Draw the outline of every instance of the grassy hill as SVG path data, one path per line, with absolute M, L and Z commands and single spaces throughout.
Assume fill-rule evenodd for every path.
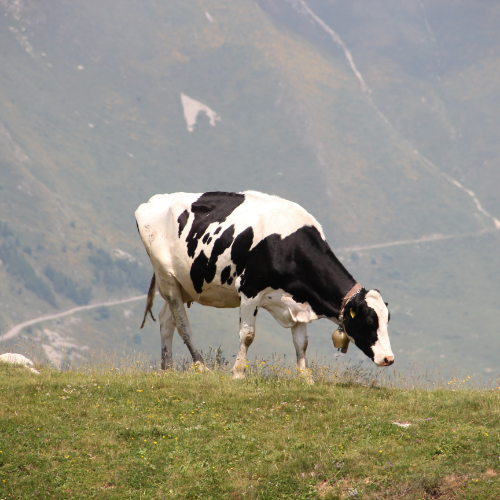
M 464 367 L 497 373 L 494 354 L 498 349 L 498 234 L 477 232 L 494 228 L 493 217 L 500 218 L 495 167 L 498 155 L 495 132 L 497 97 L 494 83 L 498 44 L 495 28 L 497 8 L 481 9 L 464 0 L 457 9 L 445 0 L 437 4 L 404 2 L 398 10 L 377 2 L 311 1 L 307 5 L 341 37 L 371 92 L 364 92 L 340 45 L 295 2 L 263 0 L 241 4 L 219 0 L 172 1 L 165 4 L 113 1 L 101 4 L 4 0 L 0 8 L 0 335 L 24 320 L 86 304 L 138 295 L 146 291 L 152 271 L 137 234 L 133 214 L 137 206 L 159 192 L 258 189 L 302 203 L 323 224 L 327 238 L 362 285 L 380 288 L 392 307 L 393 342 L 401 367 L 423 358 L 446 363 L 456 355 Z M 36 325 L 11 341 L 0 344 L 3 349 L 21 348 L 35 339 L 63 354 L 85 355 L 86 348 L 144 349 L 159 357 L 157 326 L 138 332 L 143 307 L 139 302 Z M 209 311 L 196 306 L 189 312 L 202 348 L 222 344 L 227 351 L 236 343 L 235 311 Z M 252 353 L 292 352 L 290 337 L 263 314 Z M 213 127 L 202 113 L 192 133 L 187 130 L 180 93 L 211 107 L 221 119 Z M 312 326 L 311 352 L 331 352 L 331 325 Z M 376 249 L 352 249 L 437 234 L 457 236 L 450 240 Z M 479 210 L 469 194 L 450 180 L 455 179 L 474 190 L 490 216 Z M 353 348 L 348 355 L 353 361 L 360 358 Z M 473 33 L 461 42 L 456 33 Z
M 492 499 L 500 496 L 500 468 L 498 387 L 472 390 L 474 379 L 445 379 L 435 387 L 420 379 L 428 388 L 398 375 L 390 380 L 373 379 L 369 371 L 347 369 L 343 366 L 315 366 L 316 383 L 313 387 L 289 373 L 287 366 L 255 364 L 246 380 L 234 382 L 223 369 L 201 374 L 192 371 L 159 373 L 149 371 L 144 364 L 130 358 L 121 364 L 109 357 L 79 373 L 59 372 L 41 366 L 42 375 L 35 375 L 21 368 L 0 364 L 0 384 L 2 395 L 0 439 L 0 492 L 3 498 L 113 498 L 136 497 L 146 498 L 387 499 Z

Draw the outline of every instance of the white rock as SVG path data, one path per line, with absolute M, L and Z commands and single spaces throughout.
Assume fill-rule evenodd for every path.
M 411 423 L 407 422 L 403 423 L 395 421 L 394 423 L 393 421 L 393 424 L 398 426 L 400 427 L 407 428 L 411 426 Z
M 31 360 L 24 356 L 20 354 L 14 353 L 7 353 L 0 355 L 0 362 L 3 362 L 11 364 L 23 366 L 30 369 L 33 373 L 40 374 L 40 372 L 34 368 L 34 364 Z

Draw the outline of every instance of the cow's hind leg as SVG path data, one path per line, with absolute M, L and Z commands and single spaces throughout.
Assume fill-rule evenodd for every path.
M 166 301 L 159 315 L 160 323 L 161 349 L 161 367 L 163 370 L 168 369 L 173 367 L 172 350 L 173 337 L 175 330 L 175 326 L 171 309 Z
M 255 337 L 255 323 L 260 301 L 260 297 L 249 299 L 242 294 L 241 293 L 240 319 L 239 336 L 240 344 L 236 360 L 232 370 L 233 379 L 237 379 L 244 378 L 244 373 L 246 365 L 246 358 L 248 349 Z
M 161 292 L 167 303 L 172 315 L 173 321 L 178 332 L 188 349 L 194 362 L 200 370 L 204 370 L 205 366 L 203 358 L 194 345 L 192 332 L 183 301 L 182 296 L 181 288 L 176 279 L 171 276 L 161 276 L 159 286 Z
M 307 328 L 307 324 L 303 323 L 297 323 L 291 327 L 293 342 L 296 350 L 297 362 L 297 369 L 300 375 L 304 376 L 308 382 L 308 383 L 312 384 L 313 380 L 310 372 L 307 367 L 306 354 L 308 343 Z

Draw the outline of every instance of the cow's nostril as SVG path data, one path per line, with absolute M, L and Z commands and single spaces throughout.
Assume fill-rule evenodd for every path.
M 394 362 L 394 358 L 393 356 L 389 356 L 384 358 L 384 364 L 387 366 L 389 366 L 393 364 Z

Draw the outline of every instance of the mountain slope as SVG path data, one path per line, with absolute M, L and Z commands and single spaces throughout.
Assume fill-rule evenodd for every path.
M 496 217 L 496 193 L 493 187 L 495 150 L 494 137 L 484 136 L 492 158 L 473 182 L 467 162 L 483 148 L 478 133 L 464 145 L 452 133 L 489 102 L 471 89 L 474 70 L 470 59 L 462 61 L 463 86 L 454 78 L 459 64 L 454 62 L 437 81 L 432 38 L 423 15 L 411 1 L 394 11 L 380 3 L 376 8 L 365 2 L 315 2 L 264 0 L 242 4 L 220 0 L 158 3 L 113 0 L 104 5 L 81 2 L 41 4 L 32 0 L 0 1 L 0 223 L 9 229 L 0 233 L 0 303 L 0 334 L 23 320 L 86 302 L 136 295 L 148 289 L 151 270 L 135 228 L 133 214 L 137 206 L 159 192 L 255 189 L 276 194 L 300 203 L 321 221 L 332 248 L 339 249 L 422 237 L 437 233 L 448 235 L 470 234 L 494 227 L 494 218 L 480 211 L 469 193 L 451 180 L 456 178 L 476 191 L 479 201 Z M 143 306 L 89 314 L 44 328 L 72 339 L 70 344 L 108 347 L 124 343 L 155 352 L 156 337 L 149 341 L 137 331 Z M 226 312 L 209 344 L 230 346 L 236 336 L 234 314 Z M 190 132 L 180 94 L 207 106 L 219 119 L 212 123 L 203 111 Z M 395 271 L 403 275 L 414 268 L 403 246 L 394 251 Z M 359 267 L 360 282 L 385 283 L 376 266 Z M 405 285 L 388 280 L 384 294 L 397 308 Z M 264 324 L 266 348 L 285 349 L 271 323 Z M 450 5 L 443 0 L 439 9 L 424 5 L 429 27 Z M 198 329 L 218 311 L 190 310 Z M 365 91 L 345 54 L 348 47 L 371 93 Z M 484 330 L 491 332 L 498 315 L 493 304 L 483 320 Z M 469 113 L 457 114 L 453 104 L 461 96 L 469 96 Z M 322 350 L 329 346 L 330 325 L 316 327 L 323 340 L 316 345 Z M 495 51 L 483 59 L 485 75 L 494 72 Z M 48 344 L 54 343 L 42 326 L 31 329 Z M 472 256 L 465 248 L 454 259 L 459 267 Z M 433 315 L 442 308 L 437 301 L 424 305 Z M 455 48 L 449 27 L 438 32 Z M 339 33 L 345 48 L 335 42 L 326 27 Z M 398 42 L 403 35 L 409 37 L 398 60 Z M 423 32 L 431 47 L 423 51 L 418 43 Z M 464 287 L 474 287 L 480 278 L 468 275 Z M 446 260 L 449 247 L 431 247 Z M 345 251 L 344 260 L 356 270 L 351 251 Z M 410 58 L 423 61 L 423 69 L 407 65 Z M 314 21 L 304 6 L 309 7 L 326 25 Z M 420 275 L 432 280 L 423 260 Z M 446 271 L 437 266 L 434 272 L 440 280 Z M 496 103 L 494 86 L 488 96 Z M 419 296 L 415 288 L 407 301 Z M 497 266 L 498 258 L 485 255 Z

